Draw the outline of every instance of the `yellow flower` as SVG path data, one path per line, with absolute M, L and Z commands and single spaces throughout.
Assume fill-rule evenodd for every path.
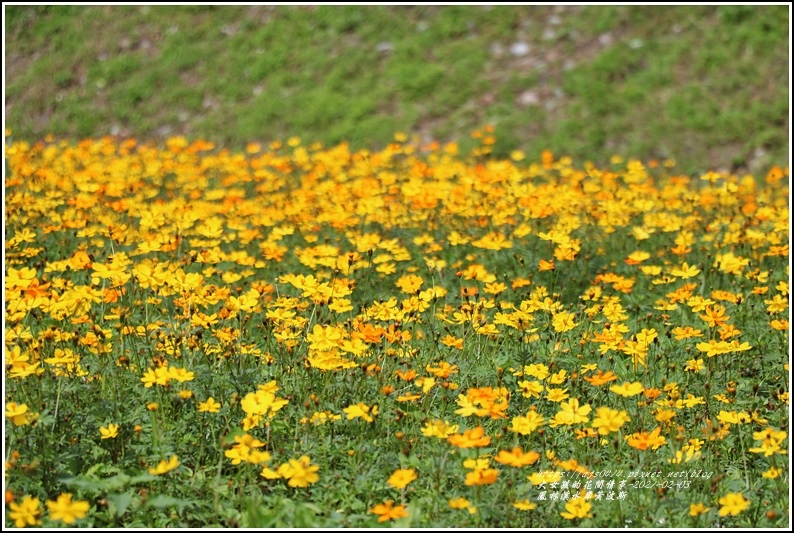
M 752 421 L 751 420 L 748 414 L 742 411 L 738 412 L 721 410 L 716 419 L 727 424 L 737 424 L 744 423 Z
M 420 277 L 412 274 L 400 277 L 394 284 L 404 292 L 409 294 L 413 294 L 417 293 L 420 287 L 423 283 L 423 279 Z
M 210 397 L 204 402 L 199 403 L 198 408 L 198 412 L 203 412 L 216 413 L 220 411 L 221 404 L 215 401 L 213 397 Z
M 377 415 L 379 406 L 375 405 L 371 407 L 363 403 L 360 402 L 355 404 L 343 409 L 343 410 L 347 415 L 348 421 L 358 417 L 359 417 L 369 422 L 374 422 L 373 416 Z
M 455 509 L 462 509 L 466 508 L 471 505 L 471 502 L 465 498 L 461 497 L 449 499 L 448 504 L 450 508 Z
M 453 498 L 448 501 L 448 504 L 451 509 L 467 509 L 470 514 L 476 514 L 477 510 L 475 506 L 471 505 L 470 501 L 462 497 L 456 497 L 458 498 Z
M 654 414 L 655 419 L 659 422 L 664 424 L 670 422 L 676 415 L 676 411 L 668 409 L 663 409 L 659 408 Z
M 689 515 L 694 517 L 706 513 L 711 507 L 705 507 L 703 503 L 694 503 L 690 504 L 689 511 Z
M 167 386 L 172 376 L 170 375 L 168 367 L 159 367 L 155 369 L 148 369 L 141 380 L 146 388 L 150 388 L 155 384 Z
M 229 449 L 225 451 L 224 455 L 232 460 L 232 464 L 237 465 L 244 461 L 253 464 L 259 464 L 269 461 L 271 457 L 269 453 L 265 451 L 261 451 L 256 449 L 265 446 L 265 443 L 260 441 L 247 433 L 233 437 L 237 443 Z
M 767 428 L 762 431 L 753 433 L 754 439 L 762 441 L 760 445 L 753 448 L 749 448 L 749 451 L 755 453 L 762 453 L 767 457 L 780 452 L 782 442 L 786 439 L 787 435 L 785 431 L 776 431 L 771 428 Z
M 537 506 L 537 504 L 533 503 L 526 499 L 524 500 L 517 501 L 512 504 L 516 509 L 527 511 L 535 509 Z
M 532 474 L 527 478 L 533 485 L 548 484 L 555 482 L 559 482 L 563 476 L 562 471 L 550 471 L 546 470 L 541 472 L 536 472 Z M 549 455 L 547 450 L 547 457 Z
M 418 478 L 418 477 L 414 469 L 398 469 L 388 479 L 388 484 L 397 489 L 404 489 L 409 483 Z
M 704 360 L 701 358 L 697 359 L 693 358 L 694 359 L 687 360 L 687 365 L 683 370 L 693 372 L 699 372 L 704 369 Z
M 162 459 L 155 468 L 149 468 L 149 473 L 156 475 L 161 475 L 169 472 L 177 468 L 180 464 L 180 463 L 176 455 L 174 455 L 167 461 Z
M 252 393 L 248 393 L 240 402 L 241 407 L 246 414 L 251 415 L 267 415 L 271 417 L 275 416 L 275 413 L 289 403 L 287 399 L 277 398 L 276 394 L 278 387 L 275 381 L 272 381 L 267 384 L 258 386 L 258 390 Z
M 611 432 L 615 432 L 619 431 L 622 425 L 629 421 L 629 416 L 625 410 L 619 411 L 606 407 L 601 407 L 596 410 L 596 417 L 592 423 L 592 427 L 598 430 L 599 434 L 603 435 L 607 435 Z
M 514 417 L 511 421 L 512 424 L 508 431 L 510 431 L 518 433 L 522 435 L 528 435 L 534 431 L 539 427 L 545 424 L 543 416 L 534 411 L 530 411 L 526 416 L 520 416 Z
M 778 477 L 782 473 L 782 469 L 779 469 L 774 467 L 770 467 L 768 470 L 762 473 L 762 477 L 770 479 L 774 479 Z
M 569 520 L 588 517 L 593 517 L 589 512 L 592 507 L 590 503 L 583 498 L 579 497 L 574 497 L 566 503 L 566 512 L 561 512 L 560 515 Z
M 490 454 L 486 454 L 481 457 L 467 459 L 463 461 L 464 468 L 475 470 L 488 468 L 490 464 Z
M 537 397 L 539 398 L 544 389 L 543 385 L 537 381 L 530 381 L 524 380 L 517 383 L 522 390 L 522 395 L 527 398 Z
M 671 275 L 685 279 L 693 277 L 702 272 L 694 266 L 687 265 L 689 264 L 685 262 L 679 267 L 675 267 L 670 270 Z
M 421 428 L 421 432 L 428 437 L 434 437 L 444 439 L 454 434 L 458 431 L 459 427 L 458 425 L 451 425 L 445 421 L 439 420 L 435 420 L 433 421 L 428 421 L 426 425 Z
M 277 472 L 266 466 L 265 466 L 260 473 L 261 476 L 266 478 L 267 479 L 278 479 L 282 478 L 282 475 Z
M 541 381 L 545 380 L 548 376 L 550 372 L 548 366 L 539 362 L 538 364 L 533 364 L 523 367 L 524 374 L 535 378 Z
M 13 501 L 9 503 L 10 511 L 8 515 L 14 522 L 16 528 L 21 528 L 28 526 L 40 525 L 41 521 L 38 518 L 41 512 L 39 499 L 26 495 L 19 504 Z
M 49 500 L 46 503 L 49 510 L 49 515 L 50 519 L 63 521 L 65 524 L 69 525 L 85 517 L 90 507 L 88 501 L 72 501 L 72 495 L 69 493 L 63 493 L 58 496 L 57 500 L 53 501 Z
M 15 426 L 26 425 L 30 423 L 28 408 L 27 404 L 17 404 L 13 402 L 8 402 L 6 405 L 5 417 L 11 420 Z
M 550 422 L 550 427 L 556 427 L 560 425 L 571 425 L 577 423 L 584 423 L 589 421 L 588 413 L 589 414 L 591 410 L 590 404 L 586 404 L 582 406 L 579 405 L 579 399 L 573 398 L 567 402 L 564 402 L 560 404 L 561 409 Z
M 569 397 L 567 389 L 555 388 L 550 388 L 546 387 L 547 395 L 547 400 L 558 403 L 563 401 Z
M 319 481 L 319 476 L 315 473 L 319 470 L 319 466 L 311 464 L 311 459 L 307 456 L 302 456 L 298 459 L 290 459 L 288 463 L 282 464 L 278 469 L 278 474 L 289 480 L 288 485 L 292 487 L 306 487 L 310 484 Z
M 733 516 L 737 515 L 748 508 L 751 502 L 745 498 L 742 493 L 738 492 L 736 493 L 730 493 L 718 500 L 721 506 L 722 506 L 719 511 L 719 516 L 725 516 L 729 515 Z
M 554 374 L 548 379 L 548 383 L 558 385 L 564 383 L 568 372 L 564 369 Z
M 572 329 L 577 325 L 574 321 L 575 316 L 573 313 L 559 312 L 553 316 L 552 324 L 556 332 L 566 332 Z
M 118 436 L 119 425 L 110 423 L 107 427 L 100 427 L 99 430 L 101 434 L 101 440 L 115 438 Z
M 637 395 L 643 392 L 644 389 L 641 383 L 637 382 L 631 383 L 624 383 L 620 385 L 614 385 L 610 387 L 610 391 L 611 391 L 622 396 L 629 397 Z

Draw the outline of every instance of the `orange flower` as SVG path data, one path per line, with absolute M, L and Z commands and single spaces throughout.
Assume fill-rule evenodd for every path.
M 647 450 L 648 448 L 657 449 L 666 443 L 665 437 L 660 435 L 661 428 L 657 426 L 651 433 L 643 432 L 634 433 L 628 437 L 628 444 L 632 447 L 641 450 Z
M 715 327 L 722 326 L 730 317 L 725 314 L 727 309 L 717 303 L 716 305 L 706 307 L 704 315 L 697 315 L 702 319 L 711 327 Z
M 468 486 L 493 484 L 497 480 L 499 471 L 495 469 L 476 469 L 466 474 L 465 484 Z
M 463 339 L 458 338 L 451 335 L 448 335 L 440 340 L 441 343 L 447 346 L 456 348 L 462 351 L 463 347 Z
M 439 378 L 444 379 L 448 378 L 452 374 L 458 374 L 458 369 L 457 365 L 451 365 L 445 361 L 441 361 L 436 368 L 430 365 L 426 365 L 426 370 L 434 375 Z
M 484 429 L 481 425 L 471 430 L 466 430 L 462 435 L 460 434 L 453 435 L 447 438 L 447 441 L 454 446 L 462 448 L 484 447 L 491 443 L 491 438 L 484 434 Z
M 401 505 L 395 506 L 393 500 L 389 499 L 384 503 L 376 505 L 376 506 L 368 511 L 374 514 L 379 515 L 378 522 L 386 522 L 386 521 L 408 516 L 405 506 Z
M 539 453 L 532 451 L 524 453 L 520 447 L 515 447 L 510 451 L 504 450 L 500 451 L 494 459 L 496 461 L 503 464 L 516 467 L 521 467 L 535 463 L 540 457 Z
M 611 371 L 604 372 L 600 369 L 596 374 L 592 376 L 585 377 L 583 378 L 594 386 L 600 386 L 615 380 L 619 377 Z

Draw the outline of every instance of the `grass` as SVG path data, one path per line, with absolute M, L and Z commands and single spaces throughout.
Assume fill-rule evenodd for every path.
M 788 6 L 615 7 L 469 6 L 274 7 L 270 6 L 128 6 L 112 7 L 8 6 L 6 12 L 6 120 L 17 138 L 33 141 L 49 133 L 64 138 L 98 137 L 109 134 L 161 140 L 173 135 L 207 139 L 238 150 L 251 140 L 269 141 L 297 135 L 307 142 L 350 143 L 354 149 L 383 147 L 396 131 L 420 132 L 426 140 L 459 141 L 466 151 L 476 145 L 467 133 L 490 123 L 499 129 L 495 153 L 506 157 L 514 148 L 536 155 L 545 149 L 602 164 L 611 153 L 645 160 L 675 158 L 685 173 L 713 169 L 760 172 L 789 157 Z M 510 53 L 515 42 L 528 45 L 525 56 Z
M 429 144 L 399 134 L 380 150 L 351 151 L 349 145 L 310 146 L 294 138 L 235 151 L 173 137 L 165 145 L 108 138 L 78 141 L 6 139 L 5 485 L 7 526 L 162 527 L 789 527 L 789 448 L 789 192 L 787 171 L 775 166 L 756 178 L 724 172 L 687 176 L 671 161 L 647 165 L 615 156 L 602 168 L 545 153 L 539 161 L 516 152 L 506 161 L 495 154 L 499 134 L 487 128 L 468 136 L 479 143 L 469 153 L 452 144 Z M 456 35 L 464 28 L 449 14 L 445 34 Z

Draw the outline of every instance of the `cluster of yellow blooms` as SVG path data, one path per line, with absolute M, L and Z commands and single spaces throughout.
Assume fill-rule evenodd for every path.
M 500 465 L 521 468 L 545 461 L 565 470 L 589 472 L 584 465 L 514 443 L 549 443 L 549 436 L 637 453 L 663 452 L 669 464 L 703 460 L 704 445 L 754 425 L 752 453 L 772 458 L 785 452 L 786 432 L 771 429 L 759 409 L 713 409 L 736 401 L 737 369 L 723 372 L 715 382 L 714 362 L 757 352 L 758 327 L 781 348 L 767 359 L 782 369 L 790 286 L 780 277 L 789 253 L 787 170 L 773 167 L 762 186 L 752 177 L 710 171 L 699 179 L 675 174 L 672 163 L 613 160 L 608 170 L 543 153 L 540 162 L 459 156 L 456 144 L 409 142 L 402 134 L 383 150 L 351 152 L 346 143 L 333 147 L 251 143 L 242 155 L 215 149 L 211 143 L 171 138 L 164 147 L 108 138 L 78 142 L 15 143 L 8 146 L 5 307 L 6 418 L 16 432 L 35 424 L 40 414 L 21 392 L 45 375 L 84 387 L 104 380 L 101 369 L 131 375 L 150 412 L 175 395 L 210 425 L 225 412 L 240 426 L 222 452 L 235 465 L 263 465 L 260 477 L 301 489 L 319 481 L 319 468 L 306 454 L 271 469 L 265 464 L 281 451 L 269 436 L 274 419 L 294 417 L 294 432 L 346 425 L 380 431 L 380 420 L 410 420 L 404 410 L 419 406 L 427 413 L 410 444 L 421 441 L 478 454 L 464 459 L 462 474 L 466 487 L 497 483 Z M 212 388 L 212 374 L 251 362 L 283 369 L 283 377 L 305 372 L 316 386 L 338 375 L 357 376 L 360 396 L 341 399 L 281 378 L 227 397 Z M 371 509 L 381 522 L 406 516 L 406 486 L 420 477 L 414 469 L 399 469 L 387 480 L 403 501 L 386 500 Z M 64 494 L 47 503 L 51 518 L 70 524 L 86 515 L 89 504 Z M 16 526 L 39 525 L 40 500 L 28 496 L 9 505 Z M 574 491 L 559 515 L 570 520 L 590 519 L 593 502 Z M 135 437 L 116 421 L 98 427 L 98 438 L 107 444 Z M 751 503 L 733 492 L 720 499 L 720 515 L 740 513 Z M 148 470 L 161 476 L 181 466 L 176 453 Z M 455 496 L 448 507 L 478 513 L 470 500 Z M 472 370 L 493 361 L 490 386 Z M 763 400 L 771 405 L 789 402 L 782 388 Z M 522 497 L 512 505 L 527 512 L 538 504 Z M 701 501 L 689 508 L 693 517 L 710 510 Z M 782 472 L 772 464 L 763 476 L 775 479 Z M 747 301 L 762 310 L 748 319 Z M 479 451 L 494 444 L 501 448 L 492 455 Z M 709 403 L 705 418 L 696 406 Z

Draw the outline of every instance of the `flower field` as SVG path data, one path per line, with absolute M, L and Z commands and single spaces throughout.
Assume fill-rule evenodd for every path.
M 500 160 L 490 155 L 497 133 L 489 126 L 472 134 L 478 143 L 471 153 L 460 153 L 457 144 L 421 143 L 400 133 L 380 152 L 302 144 L 298 137 L 268 144 L 250 143 L 241 154 L 177 136 L 161 146 L 128 140 L 6 142 L 5 215 L 5 526 L 184 527 L 384 527 L 789 527 L 789 170 L 773 166 L 765 175 L 679 174 L 674 162 L 613 159 L 604 169 L 547 151 Z

